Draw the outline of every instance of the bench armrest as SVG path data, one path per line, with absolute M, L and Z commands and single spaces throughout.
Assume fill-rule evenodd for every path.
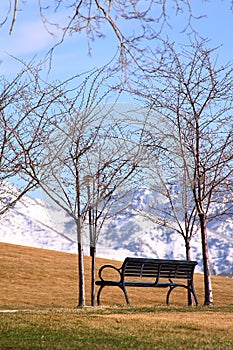
M 112 265 L 104 265 L 99 269 L 99 273 L 98 274 L 101 281 L 104 281 L 104 277 L 103 279 L 102 274 L 103 270 L 108 269 L 112 269 L 118 272 L 120 276 L 121 279 L 121 268 L 118 268 Z

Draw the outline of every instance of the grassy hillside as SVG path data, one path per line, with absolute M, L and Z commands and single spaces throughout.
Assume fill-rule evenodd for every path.
M 76 308 L 77 302 L 77 256 L 73 254 L 68 254 L 0 243 L 0 310 L 0 350 L 59 350 L 63 349 L 76 350 L 119 350 L 153 350 L 188 350 L 192 349 L 217 350 L 233 350 L 233 335 L 232 331 L 233 317 L 233 302 L 232 297 L 233 279 L 213 276 L 213 288 L 215 305 L 211 307 L 186 307 L 186 293 L 174 291 L 171 299 L 172 307 L 165 306 L 165 291 L 156 289 L 128 289 L 132 307 L 126 307 L 121 290 L 110 288 L 103 293 L 103 304 L 108 306 L 92 308 Z M 87 304 L 90 304 L 90 258 L 85 256 Z M 195 274 L 195 280 L 196 290 L 200 303 L 203 303 L 203 275 Z M 103 259 L 97 259 L 97 267 L 109 262 L 120 266 L 121 262 L 114 262 Z M 15 312 L 4 312 L 4 309 L 17 309 L 22 310 Z
M 8 244 L 0 242 L 0 308 L 22 308 L 72 307 L 77 305 L 78 282 L 77 273 L 77 255 L 71 254 Z M 146 305 L 149 306 L 165 304 L 165 290 L 151 289 L 128 288 L 131 305 L 136 306 Z M 232 294 L 233 288 L 233 279 L 219 276 L 212 276 L 214 300 L 214 305 L 228 305 L 233 304 Z M 123 293 L 117 288 L 106 288 L 102 295 L 102 305 L 125 304 Z M 85 256 L 86 276 L 86 303 L 90 306 L 90 258 Z M 171 296 L 171 304 L 179 306 L 186 305 L 186 295 L 185 291 L 177 291 Z M 203 303 L 203 275 L 195 274 L 195 286 L 200 305 Z M 111 261 L 104 259 L 97 258 L 97 270 L 102 264 L 111 263 L 119 267 L 122 262 Z

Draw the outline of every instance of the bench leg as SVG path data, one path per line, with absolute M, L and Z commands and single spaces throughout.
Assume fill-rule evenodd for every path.
M 169 298 L 171 293 L 174 288 L 175 287 L 169 287 L 169 289 L 167 293 L 166 300 L 166 304 L 169 305 L 170 305 L 170 303 Z
M 195 291 L 193 282 L 190 282 L 187 287 L 187 288 L 189 292 L 189 294 L 191 294 L 193 296 L 196 306 L 198 306 L 198 301 Z M 191 301 L 191 303 L 188 297 L 189 304 L 191 307 L 192 303 L 192 299 Z
M 194 298 L 196 306 L 198 306 L 198 302 L 194 289 L 190 287 L 185 287 L 184 285 L 184 288 L 188 290 L 190 293 L 191 291 L 191 293 Z M 173 290 L 174 289 L 178 287 L 175 286 L 173 287 L 169 287 L 169 288 L 166 298 L 166 304 L 169 305 L 170 305 L 170 300 L 169 302 L 170 295 Z M 189 303 L 188 303 L 189 306 L 193 305 Z
M 127 305 L 131 305 L 130 304 L 127 292 L 125 287 L 123 286 L 119 286 L 119 288 L 123 291 Z M 100 306 L 101 304 L 100 300 L 100 296 L 102 289 L 106 286 L 104 285 L 100 286 L 100 287 L 97 294 L 97 305 Z
M 122 290 L 125 296 L 126 301 L 127 305 L 131 305 L 130 304 L 127 292 L 125 287 L 123 286 L 119 288 L 123 289 Z
M 99 307 L 101 304 L 100 299 L 100 295 L 102 290 L 104 286 L 100 286 L 100 287 L 97 294 L 97 303 Z
M 197 300 L 196 294 L 193 288 L 191 291 L 191 292 L 194 298 L 196 306 L 198 306 L 198 298 Z

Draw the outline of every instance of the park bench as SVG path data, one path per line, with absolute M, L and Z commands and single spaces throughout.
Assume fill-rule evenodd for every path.
M 197 261 L 179 260 L 153 259 L 143 258 L 133 258 L 127 257 L 120 268 L 108 264 L 102 266 L 99 270 L 99 280 L 95 281 L 96 285 L 100 287 L 97 294 L 97 302 L 100 306 L 100 296 L 104 287 L 109 286 L 114 286 L 118 287 L 123 291 L 127 304 L 130 305 L 126 287 L 140 287 L 169 288 L 166 297 L 166 304 L 169 305 L 169 298 L 171 293 L 174 289 L 179 287 L 184 288 L 189 291 L 188 305 L 192 305 L 192 295 L 197 306 L 198 302 L 195 292 L 193 278 L 195 266 L 197 265 Z M 105 277 L 107 272 L 110 272 L 111 268 L 118 276 L 117 280 L 109 279 Z

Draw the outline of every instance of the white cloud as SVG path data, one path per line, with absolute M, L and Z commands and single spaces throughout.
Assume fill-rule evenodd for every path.
M 29 22 L 21 24 L 13 33 L 12 35 L 6 34 L 1 42 L 1 51 L 4 52 L 4 51 L 16 56 L 21 56 L 31 54 L 35 54 L 47 49 L 51 46 L 51 44 L 55 43 L 55 39 L 52 35 L 48 33 L 43 25 L 40 20 L 37 21 Z

